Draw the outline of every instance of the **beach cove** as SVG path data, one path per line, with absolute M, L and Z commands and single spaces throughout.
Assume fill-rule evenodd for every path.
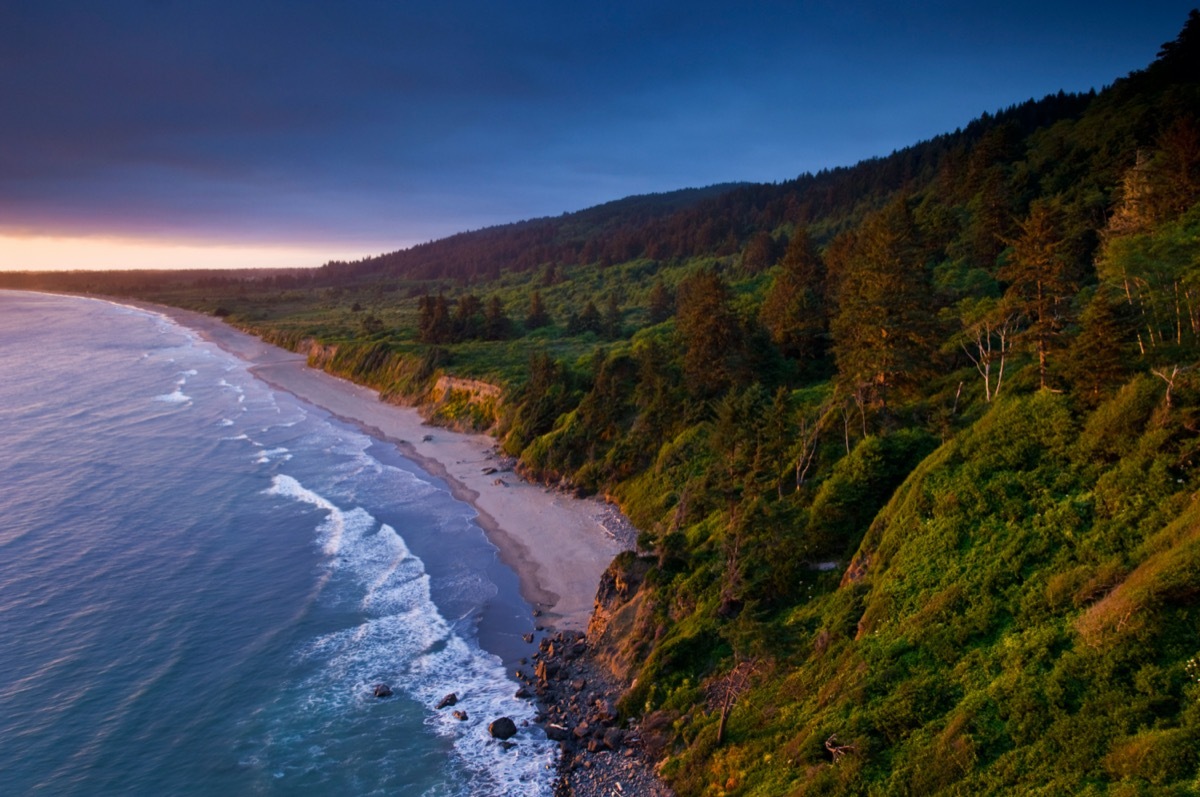
M 396 447 L 257 377 L 247 362 L 160 313 L 107 301 L 47 294 L 0 292 L 0 421 L 5 479 L 0 482 L 0 632 L 7 646 L 0 663 L 0 765 L 8 792 L 88 797 L 111 794 L 416 794 L 432 796 L 550 793 L 557 752 L 536 724 L 537 706 L 517 696 L 512 663 L 534 652 L 535 619 L 512 569 L 502 563 L 472 507 L 453 497 L 447 483 L 405 458 Z M 513 747 L 490 737 L 488 725 L 506 715 L 518 725 Z M 450 692 L 459 696 L 453 711 L 435 707 Z M 376 696 L 380 683 L 391 684 L 387 700 Z
M 462 794 L 666 794 L 644 756 L 637 724 L 622 723 L 612 708 L 624 690 L 584 638 L 605 572 L 616 553 L 633 546 L 635 531 L 614 506 L 523 481 L 490 438 L 426 426 L 415 409 L 381 402 L 375 392 L 308 366 L 306 359 L 203 315 L 154 305 L 49 294 L 0 292 L 0 421 L 10 432 L 3 447 L 8 477 L 0 492 L 9 520 L 0 530 L 0 629 L 12 644 L 0 668 L 0 759 L 19 793 L 43 789 L 66 795 L 133 793 L 367 793 L 382 789 L 440 797 Z M 516 724 L 512 741 L 492 738 L 490 724 L 505 716 Z
M 480 525 L 499 550 L 501 560 L 517 573 L 523 597 L 540 612 L 539 624 L 556 630 L 582 630 L 587 628 L 601 575 L 616 555 L 632 546 L 627 522 L 616 508 L 597 499 L 581 499 L 526 481 L 508 471 L 501 471 L 494 439 L 484 434 L 466 434 L 426 425 L 416 408 L 382 402 L 376 391 L 308 366 L 304 355 L 282 349 L 202 313 L 148 303 L 130 303 L 168 317 L 249 364 L 251 372 L 266 383 L 315 406 L 381 440 L 392 444 L 425 471 L 444 480 L 455 497 L 476 509 Z
M 377 391 L 308 366 L 306 356 L 271 345 L 212 316 L 172 307 L 136 302 L 140 307 L 162 314 L 251 365 L 249 370 L 265 383 L 313 405 L 395 447 L 425 471 L 444 480 L 454 497 L 476 509 L 478 524 L 498 550 L 500 560 L 515 571 L 522 597 L 533 607 L 540 638 L 514 637 L 511 618 L 490 629 L 484 621 L 479 629 L 480 644 L 502 658 L 528 688 L 519 692 L 538 696 L 539 722 L 560 748 L 554 787 L 555 797 L 599 797 L 616 794 L 670 797 L 675 793 L 658 778 L 642 746 L 637 725 L 619 731 L 613 707 L 626 686 L 593 656 L 592 639 L 583 644 L 603 574 L 619 552 L 634 549 L 636 530 L 615 506 L 594 498 L 578 498 L 522 479 L 508 468 L 492 437 L 482 434 L 466 434 L 427 425 L 416 408 L 382 402 Z M 538 659 L 559 671 L 548 683 L 534 675 Z M 568 655 L 575 639 L 583 655 Z M 589 729 L 591 737 L 579 735 L 580 727 Z

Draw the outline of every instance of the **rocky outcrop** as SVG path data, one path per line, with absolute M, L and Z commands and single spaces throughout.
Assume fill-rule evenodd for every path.
M 626 551 L 616 557 L 603 574 L 597 589 L 593 613 L 588 629 L 588 636 L 594 638 L 603 633 L 614 615 L 636 595 L 650 567 L 649 560 L 641 559 L 632 551 Z
M 588 639 L 592 641 L 592 656 L 619 681 L 629 681 L 635 663 L 645 657 L 644 643 L 655 637 L 654 618 L 654 604 L 641 592 L 641 586 L 651 566 L 650 560 L 638 557 L 633 551 L 626 551 L 615 558 L 601 577 L 588 630 Z
M 494 738 L 504 741 L 516 735 L 517 729 L 515 722 L 510 717 L 500 717 L 489 724 L 488 729 L 490 735 Z
M 549 739 L 559 743 L 560 755 L 555 794 L 559 797 L 596 797 L 619 794 L 665 797 L 673 793 L 654 775 L 651 759 L 646 755 L 638 723 L 620 717 L 616 705 L 626 685 L 597 661 L 586 636 L 580 631 L 563 631 L 542 639 L 533 657 L 533 672 L 523 676 L 537 694 L 542 706 L 539 721 Z

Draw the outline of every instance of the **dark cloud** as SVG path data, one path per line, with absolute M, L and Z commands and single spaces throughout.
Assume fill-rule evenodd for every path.
M 1184 22 L 1189 4 L 1165 2 L 1135 10 L 1122 3 L 1007 3 L 981 10 L 960 2 L 911 5 L 879 2 L 663 2 L 570 4 L 558 2 L 235 2 L 14 0 L 0 6 L 0 230 L 206 236 L 244 241 L 338 241 L 401 245 L 481 225 L 573 209 L 627 194 L 740 179 L 776 180 L 882 153 L 962 124 L 982 112 L 1060 89 L 1086 91 L 1147 63 Z

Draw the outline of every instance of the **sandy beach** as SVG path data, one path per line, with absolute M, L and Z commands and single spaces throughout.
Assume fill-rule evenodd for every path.
M 165 315 L 250 364 L 253 373 L 273 387 L 289 393 L 378 438 L 395 444 L 407 458 L 448 484 L 455 497 L 470 504 L 478 512 L 478 522 L 500 553 L 500 559 L 517 573 L 523 598 L 542 612 L 541 625 L 557 629 L 586 629 L 597 586 L 604 569 L 624 547 L 610 530 L 624 521 L 615 508 L 595 499 L 577 499 L 525 481 L 510 471 L 484 472 L 503 467 L 491 436 L 464 434 L 426 425 L 416 409 L 381 402 L 376 391 L 308 367 L 304 356 L 274 346 L 231 327 L 215 317 L 171 307 L 138 303 L 140 307 Z

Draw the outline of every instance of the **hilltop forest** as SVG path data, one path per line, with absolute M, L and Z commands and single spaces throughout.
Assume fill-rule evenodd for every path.
M 301 272 L 0 274 L 0 285 L 118 294 L 205 310 L 281 345 L 309 352 L 313 364 L 379 389 L 386 399 L 421 405 L 436 423 L 491 431 L 528 477 L 618 502 L 641 531 L 637 547 L 610 566 L 591 640 L 629 686 L 620 710 L 638 719 L 666 778 L 682 795 L 1193 794 L 1200 792 L 1200 336 L 1200 13 L 1195 11 L 1154 62 L 1097 93 L 1053 95 L 981 116 L 958 130 L 876 159 L 775 184 L 735 184 L 631 198 L 562 216 L 470 232 L 381 256 Z M 502 393 L 471 389 L 472 380 L 502 387 Z

